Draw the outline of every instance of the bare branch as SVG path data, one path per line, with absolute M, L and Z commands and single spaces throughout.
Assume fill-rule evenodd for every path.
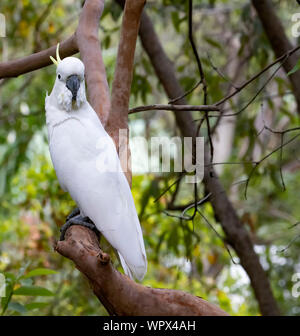
M 145 4 L 145 0 L 127 0 L 125 4 L 122 26 L 117 58 L 116 68 L 112 88 L 112 99 L 110 112 L 106 127 L 107 131 L 114 141 L 120 158 L 122 167 L 130 186 L 132 178 L 131 169 L 131 156 L 128 141 L 128 113 L 129 103 L 133 73 L 134 56 L 142 11 Z M 127 137 L 123 137 L 119 138 L 119 130 L 127 130 Z
M 186 97 L 190 94 L 197 88 L 198 88 L 201 83 L 202 85 L 202 80 L 200 79 L 192 88 L 183 94 L 178 97 L 175 98 L 169 101 L 168 104 L 173 104 L 177 102 L 179 100 Z
M 254 166 L 251 170 L 247 179 L 244 194 L 246 200 L 247 198 L 247 192 L 250 181 L 255 171 L 260 164 L 271 156 L 278 151 L 280 151 L 280 172 L 282 183 L 285 190 L 285 185 L 283 180 L 282 171 L 282 166 L 281 162 L 282 158 L 282 151 L 283 147 L 284 147 L 292 142 L 297 139 L 300 135 L 300 133 L 297 134 L 287 141 L 283 142 L 284 135 L 287 133 L 293 132 L 299 130 L 300 130 L 300 127 L 296 127 L 288 129 L 281 131 L 277 131 L 273 130 L 267 126 L 265 125 L 263 129 L 265 129 L 275 134 L 280 134 L 280 145 L 266 155 L 258 161 L 257 162 L 253 162 Z
M 87 0 L 85 3 L 80 16 L 78 27 L 76 33 L 77 44 L 80 52 L 81 58 L 85 66 L 85 72 L 89 101 L 104 126 L 107 120 L 110 108 L 110 97 L 105 68 L 103 61 L 101 49 L 98 37 L 99 23 L 104 7 L 104 0 Z
M 129 110 L 129 114 L 145 111 L 157 110 L 174 111 L 203 111 L 207 112 L 212 111 L 220 111 L 220 108 L 214 105 L 179 105 L 165 104 L 167 105 L 159 104 L 152 104 L 154 105 L 149 105 L 136 107 Z
M 274 5 L 271 0 L 252 0 L 252 4 L 256 11 L 259 17 L 264 29 L 265 33 L 269 40 L 276 57 L 279 57 L 282 53 L 286 53 L 293 48 L 292 44 L 289 40 L 287 36 L 280 20 L 276 14 Z M 292 85 L 295 98 L 297 102 L 298 108 L 298 113 L 300 113 L 300 73 L 296 72 L 289 76 L 289 79 Z M 286 61 L 284 67 L 285 72 L 288 73 L 294 67 L 298 60 L 299 54 L 295 54 Z
M 178 290 L 158 289 L 147 287 L 136 283 L 116 270 L 110 261 L 109 256 L 100 249 L 98 239 L 95 233 L 83 227 L 77 226 L 72 226 L 67 230 L 65 240 L 57 243 L 55 250 L 73 261 L 78 269 L 87 277 L 95 294 L 108 311 L 110 315 L 127 316 L 149 316 L 153 315 L 160 316 L 225 316 L 229 315 L 216 306 L 200 298 Z
M 4 78 L 15 77 L 53 64 L 51 60 L 50 61 L 50 56 L 55 57 L 56 49 L 56 45 L 47 49 L 23 58 L 6 62 L 0 63 L 0 79 Z M 62 58 L 70 56 L 78 52 L 75 34 L 71 36 L 71 37 L 61 43 L 60 44 L 60 54 Z
M 140 18 L 146 0 L 127 0 L 125 4 L 122 26 L 115 73 L 112 89 L 112 103 L 110 115 L 108 122 L 108 130 L 116 129 L 116 122 L 119 126 L 119 128 L 127 128 L 128 120 L 128 110 L 133 71 L 134 57 L 137 39 L 140 23 Z
M 226 101 L 241 91 L 247 86 L 262 75 L 264 73 L 276 64 L 280 62 L 284 62 L 293 54 L 297 52 L 300 48 L 300 46 L 298 46 L 294 48 L 289 50 L 283 54 L 279 57 L 273 62 L 260 71 L 255 75 L 248 80 L 243 83 L 243 84 L 236 86 L 236 90 L 235 90 L 227 96 L 223 98 L 219 101 L 214 104 L 218 106 L 221 105 Z

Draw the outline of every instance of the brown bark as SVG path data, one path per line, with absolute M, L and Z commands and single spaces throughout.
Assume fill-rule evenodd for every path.
M 271 45 L 273 50 L 276 57 L 280 57 L 280 56 L 293 48 L 292 44 L 289 40 L 285 33 L 283 26 L 274 9 L 274 5 L 271 0 L 252 0 L 252 4 L 256 11 L 259 17 L 264 29 L 266 35 Z M 291 83 L 294 95 L 297 102 L 297 110 L 300 115 L 300 73 L 296 72 L 288 77 Z M 294 53 L 296 54 L 291 55 L 283 65 L 285 72 L 288 73 L 294 67 L 297 62 L 299 58 L 299 53 Z
M 98 38 L 99 22 L 101 16 L 104 8 L 104 0 L 90 0 L 85 2 L 84 6 L 80 15 L 78 27 L 76 33 L 76 39 L 81 58 L 85 66 L 85 75 L 86 79 L 89 102 L 96 112 L 102 123 L 105 126 L 109 113 L 110 107 L 110 97 L 105 68 L 103 61 L 100 43 Z
M 165 105 L 161 104 L 153 104 L 155 105 L 138 106 L 140 107 L 133 108 L 129 110 L 129 114 L 133 113 L 145 111 L 158 110 L 182 111 L 208 111 L 206 112 L 215 111 L 220 112 L 220 108 L 218 106 L 214 105 L 179 105 L 169 104 Z
M 226 235 L 227 240 L 232 246 L 240 259 L 242 265 L 249 277 L 261 311 L 263 315 L 280 315 L 279 310 L 273 296 L 268 278 L 260 263 L 259 258 L 255 252 L 251 240 L 247 231 L 239 219 L 234 208 L 229 199 L 214 170 L 206 170 L 204 180 L 204 184 L 207 191 L 213 194 L 211 201 L 216 217 L 218 218 Z M 142 16 L 140 31 L 141 42 L 148 55 L 157 75 L 170 99 L 181 96 L 183 91 L 176 77 L 173 66 L 163 49 L 149 17 L 144 12 Z M 183 137 L 190 137 L 196 135 L 196 127 L 190 112 L 174 112 L 178 128 L 179 128 Z M 186 100 L 183 98 L 176 103 L 186 105 Z M 209 162 L 207 151 L 205 161 Z
M 97 236 L 91 231 L 85 228 L 78 226 L 73 226 L 67 231 L 65 241 L 58 242 L 55 248 L 57 252 L 72 260 L 80 271 L 89 279 L 92 289 L 107 310 L 111 315 L 126 316 L 182 316 L 186 315 L 195 316 L 227 316 L 225 312 L 216 306 L 200 298 L 178 290 L 162 289 L 152 288 L 140 285 L 119 272 L 112 266 L 109 256 L 101 251 Z
M 128 124 L 128 111 L 131 88 L 133 73 L 134 57 L 137 39 L 140 23 L 140 18 L 146 0 L 127 0 L 124 10 L 122 26 L 117 58 L 116 67 L 112 88 L 112 103 L 110 115 L 107 126 L 113 133 L 116 128 L 115 125 L 116 121 L 119 125 L 118 128 L 127 128 Z
M 33 54 L 20 59 L 0 63 L 0 79 L 5 78 L 15 77 L 47 66 L 53 64 L 49 56 L 56 57 L 56 46 L 53 46 L 47 49 Z M 75 34 L 60 44 L 60 54 L 62 58 L 66 57 L 71 56 L 78 52 Z
M 120 159 L 123 171 L 124 171 L 129 184 L 131 186 L 132 179 L 131 166 L 131 156 L 128 141 L 129 137 L 128 124 L 128 115 L 130 94 L 133 74 L 134 58 L 135 51 L 140 22 L 141 14 L 145 4 L 146 0 L 127 0 L 124 11 L 119 46 L 118 50 L 116 66 L 112 88 L 112 102 L 109 116 L 106 127 L 107 132 L 114 140 Z M 127 131 L 127 136 L 119 137 L 119 130 Z

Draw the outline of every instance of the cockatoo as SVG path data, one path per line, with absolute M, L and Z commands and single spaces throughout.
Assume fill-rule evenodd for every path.
M 118 253 L 120 261 L 126 275 L 142 280 L 146 272 L 147 266 L 147 261 L 142 232 L 129 185 L 121 168 L 121 164 L 112 138 L 108 135 L 97 115 L 86 99 L 84 74 L 85 70 L 83 62 L 76 57 L 68 57 L 61 60 L 59 56 L 59 44 L 56 53 L 57 60 L 51 57 L 52 61 L 57 65 L 55 84 L 50 95 L 46 95 L 45 104 L 49 146 L 51 157 L 61 188 L 69 193 L 78 206 L 78 210 L 69 216 L 66 223 L 62 229 L 62 239 L 67 228 L 71 225 L 83 225 L 92 229 L 96 227 Z

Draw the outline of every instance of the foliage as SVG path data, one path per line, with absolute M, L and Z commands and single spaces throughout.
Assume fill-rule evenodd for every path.
M 8 296 L 1 301 L 2 313 L 8 315 L 97 315 L 106 313 L 92 294 L 87 281 L 71 263 L 54 252 L 52 246 L 67 215 L 75 204 L 60 188 L 48 154 L 44 109 L 45 91 L 50 91 L 54 80 L 54 67 L 48 68 L 0 83 L 0 271 L 6 275 Z M 288 79 L 280 73 L 258 98 L 237 119 L 229 162 L 245 162 L 238 165 L 224 165 L 221 174 L 222 181 L 244 224 L 248 228 L 264 267 L 267 271 L 276 297 L 283 313 L 293 315 L 300 315 L 299 301 L 291 295 L 292 276 L 300 267 L 299 253 L 300 239 L 294 241 L 289 248 L 281 252 L 299 233 L 299 226 L 290 227 L 300 221 L 299 198 L 300 182 L 299 148 L 297 140 L 284 148 L 282 162 L 277 152 L 259 166 L 249 183 L 247 201 L 244 197 L 245 184 L 236 182 L 244 180 L 251 173 L 251 165 L 245 163 L 266 155 L 280 143 L 280 137 L 265 131 L 257 137 L 259 120 L 264 119 L 274 129 L 298 126 L 293 97 L 289 94 L 290 86 Z M 142 174 L 134 176 L 132 192 L 143 229 L 149 262 L 149 270 L 143 283 L 148 286 L 181 289 L 214 302 L 233 315 L 258 315 L 258 309 L 248 279 L 240 265 L 234 265 L 224 246 L 222 239 L 223 233 L 209 202 L 200 209 L 210 225 L 199 215 L 192 221 L 182 221 L 163 212 L 171 201 L 176 185 L 156 201 L 163 191 L 178 179 L 175 173 L 165 174 Z M 209 87 L 209 104 L 223 97 L 231 86 L 225 78 L 235 79 L 227 60 L 246 61 L 241 80 L 249 78 L 273 60 L 273 54 L 258 20 L 247 1 L 194 1 L 194 33 Z M 70 35 L 76 26 L 80 2 L 42 0 L 26 1 L 2 0 L 0 10 L 7 17 L 7 39 L 0 41 L 6 59 L 16 58 L 53 45 Z M 178 0 L 174 1 L 163 0 L 154 2 L 149 0 L 148 10 L 165 49 L 174 63 L 181 85 L 187 91 L 199 81 L 197 66 L 187 38 L 187 1 Z M 147 57 L 138 41 L 131 101 L 132 105 L 168 102 Z M 111 86 L 122 12 L 113 1 L 108 1 L 101 23 L 101 34 L 108 77 Z M 144 112 L 130 117 L 131 136 L 177 135 L 171 112 Z M 274 70 L 272 69 L 256 81 L 231 102 L 229 108 L 235 113 L 249 101 Z M 289 2 L 277 1 L 276 9 L 283 21 L 288 35 L 292 24 L 290 16 L 297 8 Z M 177 196 L 176 205 L 187 204 L 193 200 L 193 189 L 185 183 Z M 202 104 L 201 85 L 187 97 L 190 104 Z M 280 177 L 279 164 L 283 167 L 285 192 Z M 226 74 L 222 78 L 212 67 L 211 63 Z M 113 254 L 104 241 L 103 248 Z M 232 54 L 232 43 L 238 47 Z M 199 184 L 200 196 L 205 193 Z M 194 112 L 195 119 L 199 119 L 199 114 Z

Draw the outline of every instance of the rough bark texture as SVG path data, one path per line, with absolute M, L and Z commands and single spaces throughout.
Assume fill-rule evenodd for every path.
M 274 9 L 274 5 L 271 0 L 252 0 L 252 3 L 258 15 L 263 26 L 265 32 L 276 56 L 277 57 L 281 57 L 280 56 L 293 48 L 293 46 L 286 35 L 283 27 L 280 20 L 276 14 Z M 300 76 L 299 71 L 289 76 L 289 77 L 295 97 L 297 102 L 298 108 L 298 112 L 300 115 Z M 284 70 L 287 73 L 294 67 L 297 62 L 299 58 L 299 53 L 294 53 L 296 54 L 291 55 L 283 65 Z
M 211 202 L 216 216 L 219 220 L 226 235 L 228 241 L 234 249 L 240 259 L 241 264 L 249 276 L 254 292 L 259 304 L 260 309 L 263 315 L 279 315 L 280 313 L 272 293 L 269 280 L 255 252 L 248 232 L 239 219 L 222 185 L 214 171 L 206 169 L 204 180 L 204 184 L 207 191 L 213 194 Z M 140 35 L 143 46 L 148 55 L 157 75 L 170 99 L 181 96 L 183 91 L 176 77 L 173 66 L 163 49 L 149 17 L 144 12 L 142 16 L 140 31 Z M 178 128 L 179 128 L 183 137 L 190 137 L 196 135 L 196 127 L 191 114 L 187 112 L 174 112 Z M 176 103 L 186 105 L 186 100 L 183 98 Z M 206 150 L 205 159 L 207 163 L 209 162 L 208 153 Z
M 207 316 L 223 316 L 228 315 L 216 306 L 200 298 L 181 291 L 165 289 L 156 289 L 140 285 L 119 272 L 112 266 L 109 256 L 101 251 L 97 236 L 91 231 L 79 226 L 73 226 L 67 231 L 65 241 L 58 242 L 55 248 L 57 252 L 74 261 L 76 266 L 89 280 L 95 294 L 99 299 L 111 315 L 126 316 L 149 316 L 153 315 L 164 316 L 182 316 L 186 315 Z

